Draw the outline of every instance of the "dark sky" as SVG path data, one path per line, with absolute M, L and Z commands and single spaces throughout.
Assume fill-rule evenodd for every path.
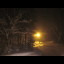
M 22 12 L 26 12 L 30 13 L 31 16 L 32 14 L 35 15 L 35 19 L 37 17 L 41 19 L 41 18 L 46 19 L 50 19 L 48 18 L 53 19 L 57 19 L 59 17 L 60 13 L 60 12 L 59 8 L 0 8 L 0 16 L 8 13 L 8 14 L 12 15 L 17 14 L 20 10 Z
M 61 22 L 60 21 L 61 21 L 61 13 L 59 8 L 35 8 L 35 14 L 36 16 L 35 17 L 36 18 L 36 21 L 37 23 L 36 23 L 36 26 L 38 26 L 38 27 L 40 29 L 42 26 L 44 30 L 44 27 L 47 28 L 49 25 L 52 25 L 54 23 L 54 24 L 60 24 Z M 52 26 L 49 26 L 52 27 Z M 60 23 L 59 23 L 60 22 Z
M 13 17 L 14 16 L 19 12 L 21 12 L 27 14 L 23 17 L 30 17 L 31 16 L 33 20 L 34 23 L 35 21 L 35 26 L 37 26 L 41 28 L 42 27 L 47 27 L 47 25 L 50 25 L 52 23 L 58 23 L 58 25 L 61 20 L 61 13 L 60 8 L 0 8 L 0 18 L 3 17 L 5 17 L 7 14 Z
M 29 16 L 33 16 L 31 17 L 33 18 L 37 21 L 40 22 L 40 21 L 45 23 L 48 22 L 60 21 L 61 17 L 61 13 L 59 8 L 0 8 L 0 18 L 3 17 L 8 14 L 8 15 L 13 16 L 14 16 L 19 12 L 25 13 L 27 18 L 29 14 Z

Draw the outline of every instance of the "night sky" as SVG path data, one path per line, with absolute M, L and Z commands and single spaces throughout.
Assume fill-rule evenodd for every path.
M 29 17 L 32 19 L 35 25 L 36 29 L 41 29 L 42 31 L 42 29 L 46 30 L 44 29 L 48 30 L 49 28 L 46 28 L 50 26 L 51 27 L 52 24 L 58 24 L 58 26 L 61 26 L 62 23 L 63 25 L 62 20 L 63 22 L 62 17 L 62 13 L 61 15 L 62 12 L 60 8 L 0 8 L 0 18 L 2 18 L 6 16 L 7 14 L 11 16 L 12 17 L 16 16 L 18 13 L 19 12 L 21 12 L 26 15 L 23 16 L 23 18 L 28 18 L 29 20 Z M 63 10 L 63 9 L 62 8 L 62 10 Z
M 40 19 L 38 20 L 42 19 L 44 21 L 48 21 L 59 20 L 60 14 L 61 13 L 59 8 L 0 8 L 0 16 L 4 16 L 4 15 L 8 14 L 12 16 L 16 15 L 19 11 L 20 12 L 24 13 L 22 12 L 26 13 L 26 12 L 36 19 Z

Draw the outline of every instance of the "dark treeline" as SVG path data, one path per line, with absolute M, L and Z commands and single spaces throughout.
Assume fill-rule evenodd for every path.
M 31 49 L 32 45 L 30 42 L 32 42 L 32 40 L 31 36 L 32 38 L 31 34 L 34 26 L 33 25 L 33 16 L 32 11 L 28 10 L 30 9 L 25 9 L 19 8 L 21 9 L 15 8 L 4 8 L 0 9 L 0 45 L 1 43 L 0 48 L 0 53 L 4 54 L 2 53 L 8 53 L 13 50 L 17 50 L 17 51 L 22 49 L 27 48 L 30 50 Z M 29 46 L 30 48 L 28 48 Z

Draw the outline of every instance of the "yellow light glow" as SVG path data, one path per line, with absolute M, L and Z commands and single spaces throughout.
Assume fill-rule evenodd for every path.
M 37 33 L 33 36 L 38 37 L 42 36 L 41 35 L 40 33 Z
M 35 40 L 34 45 L 33 47 L 37 47 L 44 46 L 43 42 L 36 41 Z

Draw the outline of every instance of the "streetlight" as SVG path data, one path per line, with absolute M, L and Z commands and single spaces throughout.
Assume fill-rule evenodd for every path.
M 38 40 L 39 40 L 40 43 L 41 33 L 37 32 L 38 33 L 34 34 L 35 39 Z
M 40 38 L 41 36 L 41 34 L 39 33 L 37 33 L 35 34 L 34 35 L 35 38 Z
M 40 43 L 41 33 L 38 32 L 34 34 L 34 37 L 37 42 L 34 43 Z
M 34 34 L 34 39 L 35 41 L 33 45 L 35 45 L 32 47 L 37 47 L 44 46 L 44 42 L 40 41 L 44 38 L 41 38 L 46 34 L 38 32 Z

